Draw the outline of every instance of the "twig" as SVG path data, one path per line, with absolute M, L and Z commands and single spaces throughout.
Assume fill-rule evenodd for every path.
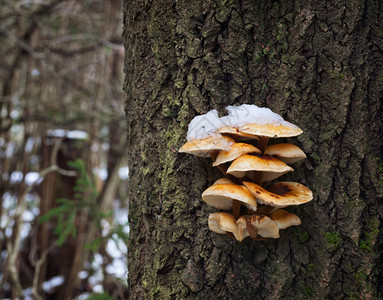
M 17 270 L 16 263 L 20 248 L 21 240 L 22 217 L 27 205 L 26 200 L 26 195 L 30 193 L 37 182 L 51 172 L 55 171 L 63 175 L 68 176 L 77 176 L 77 172 L 62 169 L 56 165 L 53 165 L 39 172 L 39 177 L 36 181 L 26 188 L 19 198 L 19 203 L 18 203 L 14 218 L 14 237 L 13 246 L 10 240 L 7 244 L 8 258 L 8 265 L 10 272 L 11 278 L 13 282 L 19 297 L 24 300 L 22 293 L 22 288 L 18 274 Z
M 43 300 L 44 298 L 38 294 L 38 289 L 39 277 L 41 266 L 45 263 L 47 256 L 49 253 L 49 252 L 53 250 L 55 246 L 55 243 L 52 243 L 48 248 L 44 250 L 41 256 L 37 261 L 35 264 L 35 271 L 33 281 L 32 291 L 32 295 L 38 300 Z

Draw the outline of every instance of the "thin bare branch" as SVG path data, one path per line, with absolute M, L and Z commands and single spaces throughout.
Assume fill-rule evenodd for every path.
M 38 286 L 40 271 L 41 267 L 45 262 L 48 254 L 53 250 L 56 245 L 55 243 L 52 243 L 48 248 L 44 250 L 40 258 L 36 261 L 35 266 L 35 271 L 33 281 L 32 291 L 32 295 L 37 299 L 39 300 L 43 300 L 44 299 L 38 292 Z

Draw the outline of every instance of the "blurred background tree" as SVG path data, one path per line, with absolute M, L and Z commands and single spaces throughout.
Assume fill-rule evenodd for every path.
M 0 298 L 43 299 L 88 299 L 94 297 L 109 299 L 125 299 L 127 291 L 126 284 L 126 248 L 125 243 L 128 233 L 125 184 L 119 181 L 127 179 L 125 144 L 125 124 L 122 106 L 122 68 L 124 52 L 121 35 L 121 1 L 86 0 L 82 1 L 57 0 L 43 1 L 28 0 L 12 1 L 2 0 L 0 19 L 0 169 L 0 216 L 0 270 Z

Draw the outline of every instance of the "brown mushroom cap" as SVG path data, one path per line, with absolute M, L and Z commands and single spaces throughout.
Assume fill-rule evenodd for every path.
M 232 210 L 232 203 L 234 199 L 249 207 L 254 210 L 256 210 L 257 204 L 256 200 L 252 193 L 243 185 L 231 184 L 215 184 L 204 191 L 202 195 L 202 199 L 209 205 L 215 207 L 219 209 L 228 210 Z
M 236 144 L 232 144 L 230 150 L 228 151 L 223 150 L 219 152 L 218 156 L 212 166 L 216 166 L 233 160 L 241 156 L 249 153 L 260 154 L 262 153 L 259 149 L 252 145 L 244 143 L 234 143 Z
M 209 214 L 208 223 L 209 229 L 214 232 L 220 234 L 225 234 L 226 232 L 230 232 L 234 234 L 235 237 L 237 234 L 237 224 L 234 218 L 231 214 L 224 212 L 215 212 L 217 213 L 213 213 Z
M 238 178 L 244 177 L 248 171 L 263 171 L 262 176 L 262 181 L 270 181 L 288 172 L 293 171 L 293 169 L 277 158 L 270 156 L 260 156 L 262 157 L 247 155 L 243 155 L 233 161 L 230 167 L 228 168 L 227 173 L 232 175 Z
M 192 154 L 196 156 L 203 157 L 209 157 L 212 151 L 221 150 L 230 150 L 231 145 L 235 143 L 235 142 L 232 138 L 220 135 L 214 135 L 204 139 L 196 140 L 192 140 L 185 143 L 179 150 L 179 152 Z
M 282 182 L 275 184 L 271 186 L 266 190 L 260 186 L 254 183 L 250 182 L 243 182 L 243 183 L 257 199 L 257 203 L 264 204 L 276 207 L 281 208 L 292 205 L 298 205 L 309 202 L 313 199 L 313 195 L 311 191 L 305 186 L 301 184 L 294 182 Z
M 292 226 L 300 225 L 301 224 L 301 220 L 300 219 L 297 215 L 290 213 L 285 210 L 281 209 L 277 209 L 268 215 L 277 225 L 279 229 L 284 229 L 289 227 Z
M 259 139 L 257 135 L 250 134 L 242 132 L 240 132 L 238 128 L 230 126 L 226 126 L 219 128 L 217 132 L 221 134 L 227 135 L 231 137 L 235 138 L 238 140 L 257 140 Z
M 268 155 L 277 157 L 284 162 L 288 164 L 291 164 L 306 158 L 306 156 L 304 152 L 297 146 L 292 144 L 284 143 L 279 144 L 269 145 L 268 145 L 264 151 L 264 155 Z
M 275 238 L 273 239 L 279 238 L 279 229 L 276 223 L 268 217 L 264 215 L 261 215 L 255 214 L 251 216 L 251 223 L 255 228 L 257 232 L 257 234 L 265 238 Z
M 228 178 L 227 178 L 223 177 L 225 178 L 221 178 L 217 180 L 213 183 L 213 185 L 220 184 L 234 184 L 234 182 Z
M 237 240 L 241 242 L 244 239 L 250 235 L 248 229 L 248 224 L 250 221 L 249 217 L 247 216 L 242 216 L 236 221 L 237 223 L 237 237 L 236 235 Z M 256 234 L 255 228 L 253 232 L 253 237 L 256 237 L 257 233 Z
M 256 124 L 258 123 L 247 124 L 239 128 L 239 132 L 241 132 L 254 135 L 270 137 L 274 138 L 285 137 L 291 137 L 299 135 L 303 132 L 299 127 L 286 121 L 282 121 L 284 122 L 278 123 Z

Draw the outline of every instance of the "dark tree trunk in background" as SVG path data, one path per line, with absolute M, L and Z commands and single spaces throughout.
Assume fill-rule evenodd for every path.
M 383 5 L 381 0 L 353 1 L 213 1 L 126 1 L 124 32 L 126 52 L 125 69 L 126 106 L 130 160 L 130 206 L 129 281 L 132 299 L 378 299 L 382 297 L 383 275 L 382 245 L 383 147 L 382 119 L 383 115 Z M 315 198 L 312 202 L 289 210 L 301 217 L 302 225 L 282 231 L 280 239 L 259 242 L 247 239 L 241 244 L 208 231 L 207 220 L 209 212 L 216 211 L 201 201 L 201 193 L 221 174 L 212 168 L 210 161 L 176 152 L 186 140 L 187 125 L 193 117 L 215 108 L 224 114 L 226 106 L 245 103 L 268 107 L 302 129 L 304 133 L 290 141 L 300 146 L 309 157 L 284 179 L 300 182 L 312 189 Z

